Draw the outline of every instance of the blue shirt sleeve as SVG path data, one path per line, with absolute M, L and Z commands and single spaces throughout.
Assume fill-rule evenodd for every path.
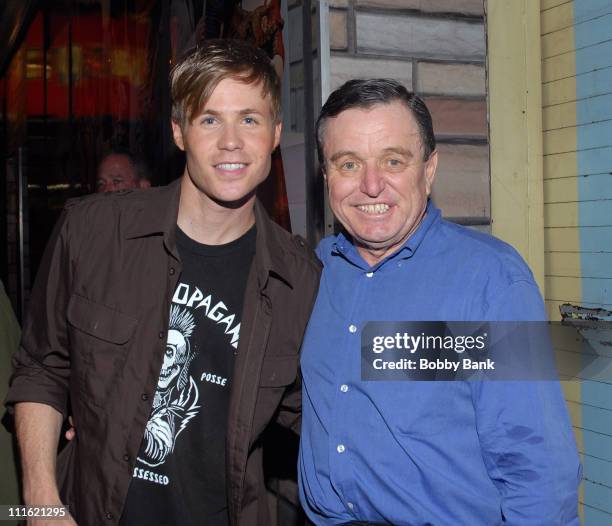
M 581 477 L 581 470 L 572 429 L 559 381 L 495 381 L 471 382 L 472 397 L 476 415 L 477 430 L 486 467 L 502 498 L 502 511 L 507 525 L 532 526 L 541 525 L 544 517 L 549 525 L 578 525 L 578 488 Z M 498 321 L 545 320 L 543 303 L 536 285 L 530 281 L 516 281 L 498 295 L 494 305 L 490 305 L 488 319 Z

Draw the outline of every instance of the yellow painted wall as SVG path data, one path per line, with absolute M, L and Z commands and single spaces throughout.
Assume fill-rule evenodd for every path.
M 576 117 L 576 66 L 573 1 L 562 3 L 551 0 L 541 0 L 542 92 L 544 207 L 544 234 L 546 298 L 549 317 L 554 320 L 560 320 L 559 305 L 566 302 L 580 303 L 582 296 L 581 287 L 579 215 Z
M 487 68 L 489 107 L 492 233 L 515 247 L 527 261 L 542 291 L 545 287 L 544 272 L 543 186 L 541 78 L 539 4 L 531 0 L 514 0 L 510 2 L 495 0 L 488 0 L 486 4 L 487 10 Z
M 545 297 L 549 318 L 559 320 L 559 305 L 571 298 L 580 300 L 578 212 L 576 202 L 576 178 L 575 88 L 574 41 L 572 29 L 573 11 L 571 4 L 553 0 L 514 0 L 510 2 L 487 0 L 488 82 L 491 157 L 491 209 L 493 234 L 509 242 L 518 249 L 531 267 Z M 578 444 L 582 443 L 579 382 L 562 382 Z M 560 259 L 557 255 L 558 251 L 564 254 Z

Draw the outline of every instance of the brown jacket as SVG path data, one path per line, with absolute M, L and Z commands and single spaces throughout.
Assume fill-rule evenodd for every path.
M 170 304 L 182 268 L 174 240 L 180 190 L 179 181 L 168 186 L 142 191 L 91 196 L 68 205 L 56 227 L 40 267 L 19 352 L 14 357 L 15 370 L 6 403 L 33 401 L 49 404 L 65 415 L 72 413 L 78 436 L 59 454 L 58 469 L 62 495 L 81 525 L 116 524 L 121 514 L 151 406 L 165 350 Z M 262 468 L 261 433 L 273 419 L 291 428 L 298 422 L 300 405 L 298 352 L 319 284 L 320 263 L 300 238 L 294 237 L 271 222 L 259 204 L 255 205 L 257 231 L 256 252 L 246 286 L 239 346 L 232 382 L 227 429 L 227 491 L 231 526 L 265 525 L 269 523 Z

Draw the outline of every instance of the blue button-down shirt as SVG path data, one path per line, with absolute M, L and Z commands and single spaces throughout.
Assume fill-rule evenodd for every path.
M 360 519 L 397 525 L 495 525 L 503 522 L 524 526 L 577 524 L 577 489 L 581 473 L 573 435 L 558 382 L 460 382 L 360 381 L 360 332 L 367 321 L 458 321 L 545 320 L 544 306 L 530 270 L 513 248 L 497 239 L 441 220 L 440 213 L 430 202 L 427 214 L 417 230 L 398 251 L 370 268 L 344 235 L 324 239 L 317 250 L 324 267 L 318 298 L 305 337 L 302 351 L 303 413 L 299 468 L 300 496 L 308 517 L 317 525 L 337 525 Z

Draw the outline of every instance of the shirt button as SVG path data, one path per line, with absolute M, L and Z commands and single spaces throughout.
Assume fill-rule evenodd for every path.
M 172 267 L 169 270 L 169 274 L 172 275 L 176 274 L 175 273 L 175 269 L 176 268 Z
M 144 393 L 142 394 L 141 395 L 141 400 L 143 401 L 147 401 L 148 399 L 148 394 Z
M 105 515 L 106 519 L 108 520 L 112 520 L 113 516 L 110 512 L 107 512 Z
M 123 460 L 127 462 L 131 459 L 130 458 L 128 454 L 124 454 L 126 455 L 123 455 Z
M 347 505 L 349 509 L 353 510 L 354 508 L 354 504 L 352 502 L 348 502 Z
M 366 275 L 366 277 L 371 278 L 373 277 L 374 273 L 372 272 L 367 272 Z
M 158 337 L 159 335 L 159 339 L 163 339 L 164 335 L 164 332 L 162 331 L 160 331 Z
M 344 384 L 340 387 L 341 392 L 346 393 L 349 389 L 348 385 Z
M 345 451 L 345 446 L 343 444 L 339 444 L 337 447 L 337 452 L 341 454 L 342 453 Z
M 352 323 L 349 327 L 349 331 L 352 333 L 355 333 L 357 331 L 357 327 L 353 324 Z

